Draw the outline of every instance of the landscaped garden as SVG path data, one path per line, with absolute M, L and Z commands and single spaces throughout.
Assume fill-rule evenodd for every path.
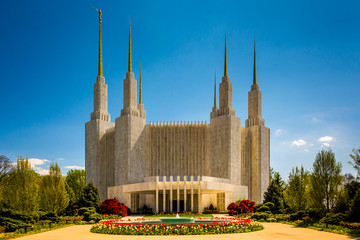
M 201 220 L 207 220 L 211 222 L 202 223 L 166 224 L 146 224 L 145 219 L 140 219 L 137 221 L 145 221 L 142 223 L 130 222 L 132 223 L 121 222 L 114 220 L 103 221 L 95 225 L 91 228 L 91 232 L 107 234 L 128 235 L 191 235 L 214 234 L 235 233 L 239 233 L 255 231 L 264 229 L 261 224 L 250 219 L 234 218 L 218 219 L 220 218 L 195 218 Z

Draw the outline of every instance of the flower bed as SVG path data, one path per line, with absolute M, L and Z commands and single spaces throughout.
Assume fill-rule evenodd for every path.
M 262 230 L 263 226 L 259 223 L 249 219 L 229 219 L 234 221 L 228 222 L 214 222 L 208 223 L 190 224 L 186 223 L 186 224 L 171 225 L 159 224 L 129 223 L 123 223 L 112 220 L 104 221 L 94 225 L 91 229 L 91 232 L 98 233 L 108 234 L 127 235 L 190 235 L 213 234 L 236 233 L 249 232 L 253 231 Z M 205 220 L 220 220 L 215 218 L 209 218 Z M 200 219 L 204 220 L 205 218 Z

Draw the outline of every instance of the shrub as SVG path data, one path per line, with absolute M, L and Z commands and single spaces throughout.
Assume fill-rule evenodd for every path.
M 101 212 L 104 214 L 112 215 L 113 214 L 119 215 L 120 213 L 122 217 L 128 216 L 127 215 L 127 211 L 126 207 L 115 199 L 106 199 L 100 204 Z
M 78 215 L 81 216 L 85 216 L 83 215 L 87 212 L 91 212 L 94 213 L 96 212 L 94 207 L 82 207 L 84 208 L 80 208 L 78 211 Z
M 269 207 L 270 211 L 273 212 L 275 208 L 275 207 L 274 203 L 270 202 L 267 202 L 262 205 Z
M 324 212 L 318 209 L 309 209 L 307 212 L 309 217 L 313 218 L 314 219 L 319 220 L 325 216 Z
M 215 209 L 213 205 L 214 204 L 210 204 L 209 209 L 210 211 L 214 211 Z
M 53 212 L 47 212 L 47 213 L 41 216 L 40 219 L 41 220 L 48 220 L 53 222 L 57 222 L 61 219 L 57 216 L 57 214 Z
M 234 212 L 237 206 L 237 204 L 233 202 L 234 203 L 230 203 L 227 208 L 227 210 L 234 210 Z
M 338 225 L 340 222 L 345 220 L 346 216 L 345 214 L 339 213 L 336 214 L 332 213 L 327 213 L 325 217 L 320 220 L 320 223 L 330 224 L 334 225 Z
M 270 208 L 268 206 L 264 205 L 257 209 L 258 212 L 265 212 L 270 211 Z
M 360 230 L 360 223 L 355 223 L 343 222 L 343 221 L 339 223 L 339 225 L 350 229 Z
M 257 212 L 259 213 L 255 213 L 251 215 L 251 219 L 258 220 L 262 220 L 260 219 L 267 220 L 268 216 L 269 218 L 269 213 L 263 212 Z
M 18 229 L 23 228 L 28 224 L 20 220 L 1 216 L 0 219 L 0 225 L 4 226 L 5 232 L 12 232 L 17 230 Z
M 255 210 L 258 211 L 258 209 L 264 205 L 263 203 L 259 203 L 255 205 Z
M 291 222 L 292 221 L 301 220 L 304 219 L 302 218 L 309 215 L 304 211 L 298 211 L 298 212 L 291 214 L 289 218 Z

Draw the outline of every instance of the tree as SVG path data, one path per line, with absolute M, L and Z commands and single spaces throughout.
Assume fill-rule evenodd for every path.
M 277 172 L 273 172 L 273 173 L 270 179 L 271 179 L 270 183 L 265 193 L 264 194 L 264 203 L 268 202 L 272 202 L 275 205 L 274 210 L 275 213 L 280 213 L 283 211 L 284 207 L 284 198 L 283 194 L 284 188 L 284 182 L 281 178 L 280 174 Z
M 326 208 L 326 211 L 329 211 L 334 205 L 338 191 L 339 186 L 341 185 L 342 179 L 341 171 L 342 167 L 341 163 L 336 163 L 335 154 L 330 150 L 321 150 L 317 155 L 314 163 L 313 164 L 313 171 L 310 178 L 311 184 L 311 194 L 310 194 L 314 207 L 317 208 L 322 209 Z
M 66 181 L 73 191 L 74 192 L 76 201 L 78 201 L 83 190 L 85 186 L 85 170 L 78 170 L 72 169 L 67 173 L 66 177 Z
M 306 210 L 306 209 L 308 205 L 308 194 L 309 176 L 309 172 L 305 170 L 304 169 L 302 165 L 301 168 L 296 167 L 295 169 L 293 168 L 291 173 L 289 175 L 289 181 L 287 186 L 284 192 L 284 196 L 286 204 L 290 207 L 291 210 L 295 211 Z
M 62 176 L 60 168 L 57 163 L 51 163 L 49 171 L 49 175 L 43 176 L 40 185 L 40 206 L 42 210 L 52 212 L 57 214 L 63 210 L 68 206 L 69 202 L 69 197 L 65 187 L 65 181 Z
M 9 158 L 3 155 L 0 155 L 0 184 L 4 178 L 10 174 L 13 169 L 13 167 L 12 163 L 9 159 Z
M 65 188 L 69 197 L 69 203 L 68 205 L 62 213 L 62 215 L 71 216 L 75 215 L 76 214 L 76 210 L 77 206 L 76 204 L 77 202 L 75 198 L 75 195 L 72 189 L 65 180 Z
M 352 199 L 351 203 L 348 216 L 350 220 L 356 222 L 360 222 L 360 188 L 356 193 L 353 200 Z
M 98 208 L 100 203 L 100 199 L 99 192 L 98 188 L 90 181 L 83 190 L 78 202 L 79 207 L 91 207 Z
M 348 163 L 352 165 L 357 172 L 357 179 L 359 179 L 360 177 L 360 146 L 359 149 L 355 149 L 355 148 L 352 150 L 353 154 L 350 154 L 351 159 L 352 157 L 353 162 L 349 161 Z
M 5 202 L 10 208 L 22 211 L 30 211 L 37 210 L 38 206 L 38 189 L 37 178 L 38 174 L 32 169 L 30 164 L 27 158 L 25 159 L 20 156 L 15 167 L 6 180 L 5 185 L 3 193 L 3 197 Z

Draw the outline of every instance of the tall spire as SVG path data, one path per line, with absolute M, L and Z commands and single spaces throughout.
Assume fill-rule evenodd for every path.
M 227 76 L 228 71 L 227 68 L 227 54 L 226 39 L 226 31 L 225 33 L 225 53 L 224 68 L 224 76 Z
M 215 70 L 215 74 L 214 89 L 214 106 L 216 109 L 217 105 L 217 98 L 216 83 L 216 72 Z
M 256 71 L 256 52 L 255 37 L 254 39 L 254 62 L 253 77 L 253 84 L 257 84 Z
M 141 60 L 140 62 L 140 76 L 139 91 L 139 104 L 140 104 L 144 103 L 142 101 L 142 82 L 141 67 Z
M 101 21 L 102 23 L 101 16 L 102 14 L 101 9 L 96 9 L 99 14 L 99 51 L 98 68 L 98 76 L 103 76 L 103 70 L 102 53 L 102 45 L 101 28 Z
M 132 60 L 131 45 L 131 21 L 129 17 L 129 48 L 128 63 L 128 72 L 132 72 Z

